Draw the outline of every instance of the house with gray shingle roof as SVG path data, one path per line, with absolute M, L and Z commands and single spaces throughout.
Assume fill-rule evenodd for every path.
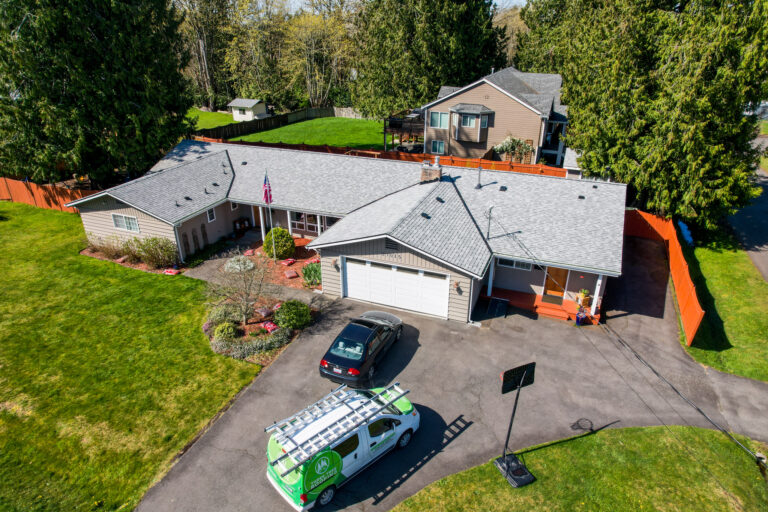
M 447 155 L 472 158 L 500 158 L 505 156 L 495 154 L 492 148 L 510 135 L 528 143 L 534 150 L 518 159 L 521 163 L 534 163 L 544 161 L 552 165 L 561 165 L 565 152 L 561 137 L 565 132 L 567 124 L 567 107 L 561 103 L 560 94 L 562 79 L 559 74 L 525 73 L 511 67 L 492 73 L 464 87 L 441 86 L 436 100 L 422 107 L 425 111 L 425 151 L 437 155 Z
M 233 117 L 233 120 L 237 122 L 263 118 L 268 117 L 267 108 L 265 103 L 258 99 L 252 99 L 236 98 L 227 105 Z
M 420 163 L 219 143 L 183 141 L 140 178 L 70 203 L 78 208 L 88 237 L 164 237 L 176 243 L 182 260 L 220 238 L 246 228 L 255 228 L 263 237 L 271 227 L 283 227 L 296 237 L 313 238 L 308 247 L 320 254 L 323 293 L 332 297 L 346 297 L 454 320 L 469 321 L 480 298 L 495 298 L 551 316 L 569 318 L 576 314 L 579 290 L 587 289 L 594 298 L 587 310 L 597 316 L 607 278 L 621 275 L 625 195 L 624 184 L 444 166 L 439 161 Z M 272 203 L 265 204 L 262 187 L 267 174 L 272 187 Z

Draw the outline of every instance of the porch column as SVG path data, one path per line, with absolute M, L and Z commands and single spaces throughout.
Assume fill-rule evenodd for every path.
M 287 214 L 288 222 L 288 229 L 289 233 L 292 237 L 293 234 L 292 231 L 291 212 L 290 210 L 286 210 Z
M 489 272 L 489 276 L 487 288 L 487 296 L 491 297 L 492 291 L 494 274 L 495 264 L 495 258 L 492 258 L 490 265 Z
M 597 281 L 596 285 L 590 313 L 593 317 L 596 313 L 597 309 L 597 304 L 600 297 L 602 286 L 604 275 L 600 274 Z
M 252 228 L 255 227 L 255 220 L 254 207 L 253 205 L 249 205 L 249 206 L 251 213 L 251 219 L 252 221 L 251 226 Z
M 318 237 L 321 233 L 321 216 L 319 215 L 317 215 L 317 225 Z
M 266 236 L 265 230 L 265 226 L 263 208 L 259 206 L 260 225 L 261 231 L 262 241 L 264 241 Z

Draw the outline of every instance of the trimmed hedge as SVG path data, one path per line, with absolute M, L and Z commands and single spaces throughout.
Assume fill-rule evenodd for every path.
M 288 300 L 282 304 L 280 308 L 274 313 L 274 320 L 276 324 L 282 328 L 297 329 L 301 329 L 309 325 L 312 320 L 309 306 L 297 300 Z
M 261 336 L 253 340 L 241 341 L 236 340 L 230 341 L 222 340 L 214 337 L 210 344 L 213 351 L 219 354 L 229 356 L 238 359 L 245 359 L 255 354 L 279 348 L 289 343 L 293 338 L 291 329 L 280 329 L 267 336 Z
M 295 249 L 295 244 L 293 239 L 287 230 L 278 227 L 271 229 L 265 238 L 262 248 L 265 254 L 270 258 L 285 259 L 293 256 Z M 273 250 L 273 237 L 274 239 L 274 253 Z

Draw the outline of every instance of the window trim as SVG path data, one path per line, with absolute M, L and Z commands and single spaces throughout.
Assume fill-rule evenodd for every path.
M 240 108 L 237 110 L 239 110 L 238 114 L 241 115 L 246 115 L 246 109 L 244 108 Z
M 239 207 L 239 203 L 231 202 L 230 203 L 231 207 L 231 211 L 237 210 Z
M 432 140 L 430 149 L 432 154 L 440 155 L 444 155 L 445 153 L 445 145 L 444 141 L 440 140 Z M 442 145 L 442 149 L 439 152 L 435 150 L 435 144 L 438 143 Z
M 214 222 L 216 219 L 215 208 L 210 208 L 206 211 L 207 221 L 209 223 Z M 211 218 L 211 215 L 213 215 L 213 218 Z
M 477 116 L 473 114 L 461 114 L 461 127 L 466 128 L 475 128 L 476 124 L 475 120 Z M 465 119 L 467 119 L 471 121 L 471 123 L 465 124 Z
M 112 213 L 113 227 L 116 229 L 133 233 L 140 233 L 140 227 L 136 216 L 131 216 L 122 214 Z M 128 228 L 128 224 L 125 219 L 131 219 L 135 222 L 136 228 L 135 230 Z M 120 227 L 116 221 L 117 217 L 122 218 L 124 227 Z
M 497 258 L 497 265 L 501 267 L 514 269 L 524 271 L 533 271 L 533 263 L 507 258 Z M 503 262 L 511 262 L 511 265 Z

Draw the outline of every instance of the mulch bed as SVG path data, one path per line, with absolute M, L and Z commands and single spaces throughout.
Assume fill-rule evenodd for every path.
M 271 284 L 274 284 L 299 289 L 307 288 L 304 284 L 302 276 L 302 270 L 305 264 L 314 259 L 319 259 L 318 254 L 313 250 L 306 249 L 298 240 L 296 250 L 292 258 L 296 261 L 288 266 L 282 264 L 280 259 L 276 261 L 270 260 L 268 263 L 271 273 L 268 279 Z M 254 257 L 262 254 L 262 243 L 258 242 L 253 248 L 255 253 Z M 299 277 L 290 278 L 286 277 L 285 272 L 291 270 L 295 271 Z M 315 286 L 310 289 L 321 289 L 321 286 Z
M 145 272 L 157 274 L 162 274 L 164 269 L 162 268 L 157 269 L 151 268 L 146 264 L 142 262 L 136 263 L 131 263 L 127 261 L 120 261 L 122 258 L 113 259 L 100 252 L 91 248 L 87 248 L 79 252 L 82 255 L 87 256 L 106 261 L 110 261 L 125 267 L 143 271 Z

